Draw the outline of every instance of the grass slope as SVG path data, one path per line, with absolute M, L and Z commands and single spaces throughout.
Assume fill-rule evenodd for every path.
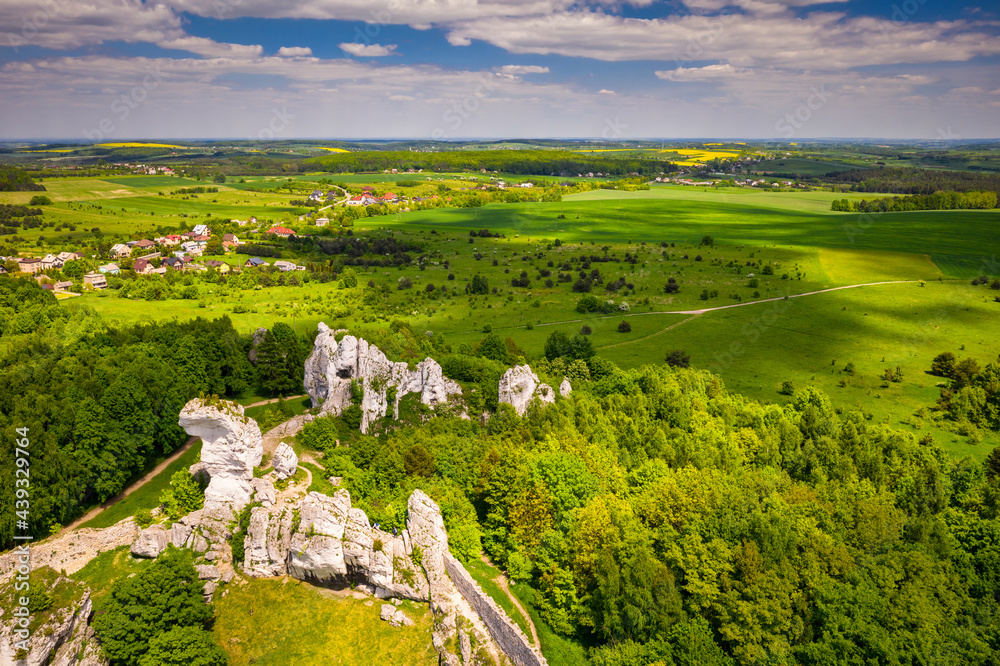
M 431 642 L 432 614 L 426 604 L 404 602 L 401 607 L 415 622 L 414 626 L 393 628 L 379 618 L 381 601 L 366 605 L 366 601 L 292 580 L 257 579 L 244 584 L 229 586 L 225 595 L 217 601 L 214 631 L 217 641 L 229 655 L 231 665 L 282 666 L 289 664 L 320 664 L 358 666 L 380 663 L 419 666 L 435 666 L 439 660 Z

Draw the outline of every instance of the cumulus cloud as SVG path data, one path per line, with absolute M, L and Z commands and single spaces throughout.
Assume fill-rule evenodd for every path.
M 712 65 L 699 68 L 689 68 L 679 67 L 673 70 L 658 70 L 654 72 L 658 78 L 673 81 L 700 81 L 716 79 L 728 79 L 733 77 L 753 75 L 753 70 L 744 68 L 738 68 L 728 64 Z
M 0 35 L 4 35 L 0 45 L 18 48 L 31 45 L 54 49 L 73 49 L 88 45 L 102 44 L 107 41 L 151 42 L 184 36 L 180 17 L 165 5 L 125 2 L 118 0 L 89 0 L 85 2 L 75 2 L 71 0 L 54 0 L 45 4 L 33 0 L 4 0 L 0 5 Z
M 397 45 L 393 44 L 388 45 L 353 43 L 342 43 L 338 45 L 342 50 L 352 55 L 359 57 L 379 57 L 393 55 L 399 55 L 395 53 Z
M 278 51 L 278 56 L 289 57 L 307 57 L 312 55 L 312 50 L 308 47 L 281 47 Z

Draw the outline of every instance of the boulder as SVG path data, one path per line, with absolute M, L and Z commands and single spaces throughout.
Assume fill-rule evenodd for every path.
M 272 466 L 278 479 L 283 479 L 294 475 L 298 464 L 298 458 L 291 446 L 282 441 L 276 449 L 272 458 Z
M 564 377 L 561 383 L 559 388 L 559 392 L 562 397 L 566 397 L 572 393 L 572 387 L 569 379 Z
M 401 610 L 397 609 L 393 614 L 389 620 L 389 624 L 394 627 L 411 626 L 415 623 L 413 620 Z
M 388 408 L 387 390 L 391 387 L 395 389 L 396 401 L 393 406 L 393 416 L 398 419 L 398 400 L 408 393 L 419 393 L 422 402 L 431 407 L 448 401 L 450 395 L 461 395 L 461 389 L 457 383 L 444 377 L 440 365 L 429 357 L 418 364 L 412 372 L 405 363 L 390 361 L 380 349 L 364 340 L 347 334 L 337 343 L 334 332 L 321 322 L 313 350 L 305 363 L 304 384 L 314 407 L 321 406 L 323 413 L 338 415 L 352 404 L 351 385 L 354 381 L 363 389 L 359 405 L 362 412 L 361 431 L 367 433 L 372 423 L 386 415 Z
M 397 609 L 391 604 L 382 604 L 380 611 L 380 618 L 384 621 L 389 621 L 394 615 Z
M 498 387 L 498 397 L 500 403 L 510 404 L 521 417 L 525 414 L 530 403 L 536 398 L 545 403 L 553 403 L 555 399 L 554 391 L 547 385 L 541 382 L 528 365 L 519 365 L 507 370 L 501 378 Z
M 171 533 L 163 525 L 151 525 L 141 531 L 136 539 L 132 544 L 130 550 L 132 555 L 136 557 L 147 558 L 155 558 L 166 549 L 171 540 Z
M 195 565 L 195 569 L 198 573 L 199 579 L 203 580 L 216 581 L 220 580 L 222 576 L 219 568 L 213 565 Z

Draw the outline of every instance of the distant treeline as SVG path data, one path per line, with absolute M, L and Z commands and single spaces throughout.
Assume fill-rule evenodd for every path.
M 663 172 L 676 171 L 676 167 L 667 161 L 657 159 L 615 158 L 576 154 L 568 151 L 534 150 L 491 150 L 487 151 L 460 151 L 425 153 L 416 153 L 408 151 L 368 151 L 336 154 L 308 160 L 305 164 L 316 165 L 327 172 L 340 173 L 378 172 L 390 169 L 422 169 L 435 172 L 469 171 L 482 169 L 520 175 L 554 175 L 569 176 L 591 172 L 619 176 L 632 174 L 653 175 Z
M 45 191 L 45 187 L 34 182 L 29 174 L 22 169 L 6 166 L 0 166 L 0 191 L 8 192 L 13 191 Z
M 399 241 L 393 238 L 377 238 L 365 239 L 350 237 L 339 237 L 331 239 L 296 239 L 292 246 L 297 250 L 306 252 L 311 251 L 318 251 L 328 255 L 336 255 L 343 258 L 338 260 L 344 265 L 365 266 L 390 266 L 409 265 L 413 260 L 409 253 L 421 251 L 422 247 L 414 243 Z
M 951 191 L 953 192 L 938 192 L 928 195 L 916 195 L 901 197 L 887 197 L 857 202 L 841 199 L 832 201 L 831 210 L 847 212 L 891 212 L 933 210 L 990 209 L 997 207 L 997 192 L 972 191 L 964 193 Z
M 280 250 L 271 246 L 252 244 L 244 244 L 236 247 L 236 253 L 241 254 L 260 257 L 270 257 L 279 258 L 282 256 Z
M 896 167 L 884 167 L 875 169 L 862 169 L 847 171 L 829 175 L 828 180 L 832 182 L 851 184 L 851 191 L 928 195 L 943 191 L 967 192 L 978 191 L 1000 192 L 1000 175 L 954 171 L 932 170 Z

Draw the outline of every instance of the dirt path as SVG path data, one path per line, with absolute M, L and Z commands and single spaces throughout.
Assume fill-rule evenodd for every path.
M 296 399 L 303 398 L 307 396 L 307 394 L 302 394 L 300 395 L 290 396 L 274 398 L 257 402 L 247 405 L 243 405 L 244 409 L 270 404 L 278 402 L 282 400 L 291 400 Z
M 200 438 L 192 436 L 178 449 L 163 461 L 137 481 L 120 493 L 94 508 L 61 530 L 58 535 L 71 531 L 95 517 L 111 506 L 115 505 L 145 485 L 162 472 L 168 466 L 175 461 L 193 445 Z
M 847 289 L 888 284 L 915 283 L 922 280 L 896 280 L 848 285 L 771 298 L 694 310 L 642 312 L 643 313 L 622 313 L 585 319 L 583 318 L 534 324 L 535 327 L 564 325 L 564 324 L 577 323 L 599 319 L 615 319 L 619 318 L 658 315 L 700 315 L 715 311 L 745 306 L 749 306 L 812 295 Z M 515 326 L 497 327 L 493 330 L 514 329 L 524 328 L 522 325 Z M 473 329 L 465 332 L 476 332 L 480 329 Z
M 530 615 L 515 596 L 510 592 L 508 579 L 502 571 L 494 580 L 522 615 L 527 623 L 530 630 L 534 645 L 540 650 L 541 646 L 537 631 Z M 485 553 L 481 553 L 481 560 L 492 567 L 496 567 L 487 557 Z

